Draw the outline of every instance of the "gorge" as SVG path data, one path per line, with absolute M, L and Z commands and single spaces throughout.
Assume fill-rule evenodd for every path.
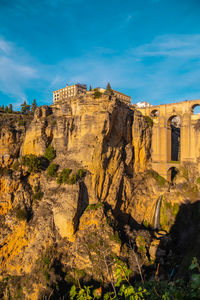
M 200 235 L 199 224 L 200 212 L 199 191 L 200 187 L 199 160 L 190 163 L 186 162 L 180 166 L 172 184 L 152 169 L 152 152 L 151 148 L 153 124 L 148 116 L 144 116 L 137 108 L 121 102 L 113 95 L 104 95 L 97 98 L 91 93 L 57 105 L 37 107 L 34 115 L 0 114 L 0 224 L 1 228 L 0 243 L 0 261 L 1 299 L 61 299 L 69 299 L 69 291 L 72 284 L 88 283 L 107 288 L 115 281 L 115 275 L 110 275 L 115 272 L 117 264 L 125 264 L 132 272 L 132 277 L 137 281 L 142 276 L 146 282 L 153 279 L 167 281 L 171 280 L 170 273 L 177 279 L 188 280 L 190 275 L 188 269 L 192 262 L 193 257 L 199 258 Z M 156 292 L 154 296 L 144 299 L 156 299 Z M 157 202 L 159 206 L 159 215 L 156 211 Z M 196 134 L 198 139 L 199 132 L 197 127 Z

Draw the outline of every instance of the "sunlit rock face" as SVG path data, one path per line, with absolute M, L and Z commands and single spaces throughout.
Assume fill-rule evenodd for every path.
M 34 117 L 28 124 L 20 129 L 16 124 L 12 124 L 12 130 L 3 126 L 0 133 L 0 165 L 2 170 L 0 180 L 0 215 L 1 229 L 0 246 L 1 279 L 5 274 L 19 277 L 25 299 L 38 299 L 44 290 L 48 291 L 47 278 L 52 284 L 58 280 L 56 271 L 58 267 L 51 268 L 56 261 L 60 268 L 69 274 L 73 268 L 84 268 L 88 278 L 95 277 L 97 281 L 102 276 L 107 277 L 104 268 L 98 267 L 98 272 L 94 271 L 93 261 L 89 252 L 94 247 L 93 242 L 98 242 L 108 248 L 116 255 L 128 255 L 122 253 L 121 241 L 124 237 L 125 226 L 129 225 L 132 230 L 136 230 L 141 226 L 153 226 L 155 209 L 159 196 L 163 195 L 160 211 L 161 220 L 160 225 L 169 231 L 178 212 L 178 205 L 184 201 L 184 197 L 181 193 L 177 198 L 172 196 L 175 191 L 170 194 L 168 190 L 168 183 L 159 179 L 150 171 L 151 163 L 151 129 L 141 113 L 117 100 L 114 96 L 106 95 L 96 99 L 92 94 L 50 107 L 44 106 L 36 110 Z M 21 165 L 22 156 L 33 154 L 39 157 L 43 156 L 48 145 L 52 145 L 56 152 L 56 156 L 52 163 L 58 165 L 58 174 L 64 169 L 71 169 L 71 174 L 76 174 L 78 169 L 84 169 L 86 173 L 83 178 L 75 180 L 74 184 L 59 184 L 55 177 L 50 178 L 47 173 L 47 164 L 38 172 L 29 173 L 26 166 Z M 150 235 L 148 235 L 149 245 L 157 244 L 150 240 Z M 152 257 L 155 258 L 156 250 L 154 246 Z M 95 261 L 95 249 L 92 254 Z M 43 195 L 38 196 L 38 190 Z M 169 219 L 165 219 L 166 212 Z

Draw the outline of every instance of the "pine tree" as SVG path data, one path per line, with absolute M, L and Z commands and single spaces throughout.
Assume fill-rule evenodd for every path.
M 8 111 L 8 113 L 12 113 L 13 111 L 13 109 L 12 104 L 9 104 Z
M 33 112 L 34 113 L 37 107 L 36 100 L 37 99 L 34 99 L 31 107 L 31 112 Z
M 92 91 L 92 86 L 90 85 L 89 91 Z
M 6 104 L 4 112 L 5 111 L 7 114 L 8 112 L 8 106 Z
M 108 82 L 106 89 L 108 91 L 112 91 L 112 89 L 110 83 Z
M 25 100 L 23 104 L 21 104 L 21 110 L 22 114 L 25 114 L 29 112 L 30 110 L 30 105 L 27 104 Z

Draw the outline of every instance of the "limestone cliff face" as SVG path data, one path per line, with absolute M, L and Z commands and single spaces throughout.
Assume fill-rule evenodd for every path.
M 162 203 L 171 203 L 167 206 L 163 204 L 161 213 L 164 229 L 169 230 L 177 213 L 177 207 L 174 203 L 180 204 L 185 199 L 182 194 L 175 200 L 168 191 L 168 184 L 150 171 L 151 129 L 142 114 L 120 102 L 113 96 L 105 95 L 97 99 L 91 95 L 87 95 L 50 108 L 46 106 L 37 109 L 32 122 L 21 130 L 14 124 L 9 128 L 2 127 L 0 138 L 1 169 L 0 186 L 0 221 L 1 225 L 0 250 L 1 280 L 6 275 L 18 276 L 23 288 L 23 299 L 38 299 L 44 289 L 48 289 L 46 283 L 48 277 L 52 285 L 58 280 L 64 280 L 62 271 L 59 275 L 51 272 L 58 269 L 58 262 L 68 275 L 72 269 L 84 269 L 85 277 L 98 279 L 106 276 L 97 262 L 98 253 L 93 249 L 108 249 L 118 256 L 122 255 L 121 241 L 125 238 L 125 226 L 129 225 L 132 231 L 153 224 L 157 201 L 160 195 L 164 195 Z M 59 185 L 55 178 L 49 178 L 44 167 L 40 172 L 30 174 L 21 163 L 21 156 L 32 154 L 39 156 L 44 155 L 46 148 L 50 143 L 56 151 L 56 156 L 53 162 L 59 165 L 58 173 L 65 169 L 72 169 L 73 174 L 79 169 L 84 169 L 86 173 L 85 177 L 76 181 L 74 185 L 64 184 Z M 37 188 L 43 196 L 38 200 L 34 201 Z M 167 223 L 164 217 L 166 213 L 171 217 L 171 221 Z M 147 239 L 150 246 L 150 234 Z M 25 275 L 27 281 L 22 281 Z
M 17 157 L 19 154 L 20 148 L 25 136 L 25 132 L 26 128 L 31 121 L 32 117 L 32 116 L 15 115 L 3 114 L 2 112 L 1 116 L 0 131 L 0 156 L 2 156 L 5 158 L 6 155 L 12 155 L 12 157 Z

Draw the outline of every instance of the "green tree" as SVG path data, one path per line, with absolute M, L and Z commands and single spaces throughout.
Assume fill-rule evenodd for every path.
M 33 173 L 40 172 L 41 170 L 41 159 L 35 155 L 32 154 L 28 155 L 22 156 L 21 163 L 22 161 L 22 165 L 24 165 L 28 167 L 28 171 L 29 173 Z
M 25 100 L 23 104 L 21 104 L 21 110 L 22 114 L 27 114 L 30 110 L 30 105 L 27 104 Z
M 57 177 L 58 173 L 57 175 L 57 171 L 59 167 L 57 164 L 50 164 L 48 168 L 47 169 L 47 175 L 50 177 Z
M 5 111 L 7 114 L 8 112 L 8 106 L 6 104 L 4 112 Z
M 50 145 L 46 148 L 44 156 L 46 158 L 51 162 L 56 156 L 56 152 L 52 145 Z
M 64 183 L 68 183 L 69 177 L 69 176 L 72 171 L 71 169 L 63 169 L 60 173 L 57 179 L 57 183 L 60 184 Z
M 112 91 L 112 89 L 110 84 L 109 81 L 106 87 L 107 92 L 108 91 Z
M 32 104 L 31 107 L 31 112 L 33 112 L 34 113 L 37 107 L 36 100 L 37 99 L 34 99 Z
M 92 86 L 90 85 L 89 91 L 92 91 Z
M 13 109 L 12 104 L 9 104 L 8 111 L 8 113 L 12 113 L 13 111 Z

